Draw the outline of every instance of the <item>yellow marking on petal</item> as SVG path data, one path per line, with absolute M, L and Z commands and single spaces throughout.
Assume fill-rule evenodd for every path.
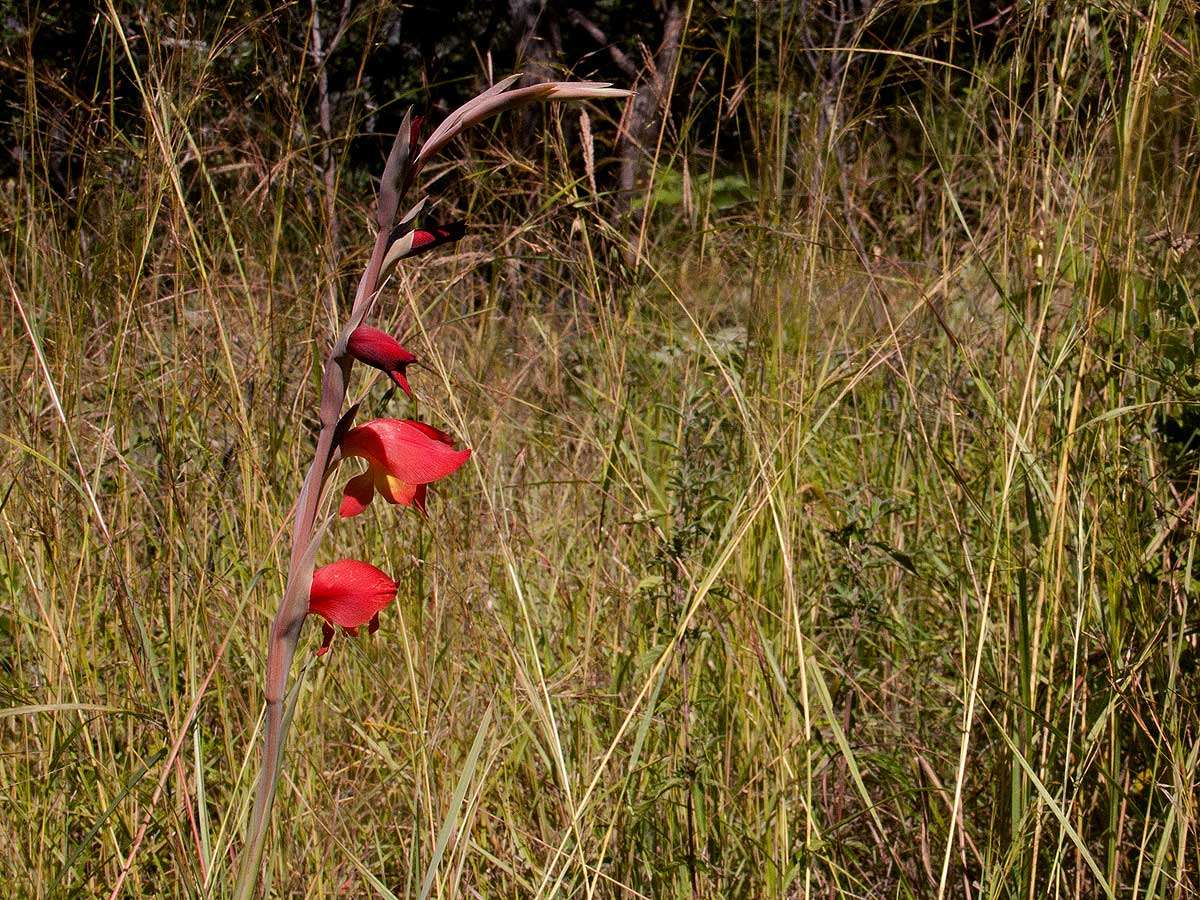
M 385 497 L 388 501 L 395 504 L 410 505 L 416 492 L 416 487 L 403 481 L 391 474 L 378 469 L 376 469 L 376 487 L 379 493 Z

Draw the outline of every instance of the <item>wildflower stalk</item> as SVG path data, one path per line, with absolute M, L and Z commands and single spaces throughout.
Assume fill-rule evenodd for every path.
M 283 754 L 284 738 L 284 704 L 288 675 L 308 607 L 308 596 L 319 538 L 315 525 L 323 484 L 333 450 L 336 431 L 344 403 L 351 361 L 345 352 L 353 320 L 361 321 L 377 290 L 378 278 L 399 199 L 396 181 L 397 167 L 406 165 L 407 149 L 411 132 L 410 118 L 406 117 L 389 156 L 380 193 L 377 218 L 379 230 L 372 255 L 357 290 L 351 316 L 324 363 L 320 407 L 321 428 L 315 452 L 299 495 L 293 527 L 292 546 L 285 591 L 269 633 L 265 685 L 266 714 L 263 758 L 235 893 L 237 900 L 252 898 L 257 879 Z
M 269 632 L 265 684 L 266 715 L 263 757 L 234 893 L 235 900 L 248 900 L 255 894 L 290 718 L 286 713 L 287 681 L 304 620 L 308 612 L 315 560 L 324 530 L 316 524 L 324 485 L 331 466 L 337 462 L 337 443 L 351 423 L 357 407 L 343 411 L 353 358 L 347 349 L 351 336 L 368 318 L 376 300 L 383 267 L 415 251 L 415 233 L 397 236 L 394 230 L 399 207 L 424 162 L 458 135 L 462 130 L 501 110 L 541 100 L 625 97 L 629 92 L 593 82 L 547 82 L 508 92 L 519 76 L 514 75 L 497 83 L 449 115 L 414 156 L 413 147 L 414 131 L 411 114 L 406 115 L 384 166 L 376 212 L 377 235 L 370 259 L 360 280 L 350 313 L 323 364 L 318 443 L 297 500 L 285 591 Z M 423 200 L 407 212 L 400 224 L 411 222 L 423 207 Z

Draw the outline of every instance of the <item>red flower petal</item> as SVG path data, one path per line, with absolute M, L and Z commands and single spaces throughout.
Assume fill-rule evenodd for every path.
M 443 244 L 454 242 L 462 238 L 465 233 L 465 222 L 459 221 L 439 226 L 435 225 L 424 229 L 419 228 L 414 230 L 412 248 L 408 255 L 413 256 L 430 251 Z
M 336 631 L 333 626 L 327 622 L 322 622 L 322 642 L 315 654 L 318 657 L 325 655 L 329 650 Z
M 394 247 L 398 241 L 411 236 L 411 244 L 401 252 L 407 258 L 430 251 L 444 244 L 457 241 L 465 235 L 466 227 L 465 221 L 456 221 L 440 225 L 433 225 L 423 228 L 413 228 L 411 223 L 402 223 L 395 228 L 389 236 L 390 247 Z
M 400 480 L 377 467 L 371 469 L 375 480 L 374 484 L 375 488 L 384 498 L 388 503 L 408 506 L 413 505 L 417 493 L 421 486 L 411 484 Z
M 343 492 L 343 499 L 339 508 L 339 516 L 343 518 L 357 516 L 370 504 L 375 492 L 372 473 L 367 471 L 350 479 Z
M 365 457 L 371 464 L 393 478 L 411 485 L 427 484 L 451 474 L 464 464 L 471 454 L 471 449 L 454 450 L 448 435 L 423 423 L 385 418 L 375 420 L 350 430 L 343 439 L 341 446 L 343 455 Z M 376 487 L 380 487 L 377 476 Z
M 414 397 L 412 391 L 403 368 L 389 371 L 388 374 L 396 385 L 399 386 L 410 398 Z
M 414 420 L 404 420 L 407 424 L 433 439 L 453 447 L 455 441 L 449 434 L 433 426 Z
M 370 564 L 357 560 L 345 559 L 317 569 L 313 575 L 308 612 L 322 617 L 329 623 L 349 629 L 366 624 L 393 601 L 397 592 L 397 584 L 383 572 Z

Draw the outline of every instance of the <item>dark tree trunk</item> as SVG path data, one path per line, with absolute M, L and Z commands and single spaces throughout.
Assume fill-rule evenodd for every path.
M 561 53 L 562 45 L 561 34 L 557 14 L 549 0 L 508 0 L 509 13 L 515 34 L 518 38 L 517 53 L 518 64 L 522 70 L 522 85 L 553 79 L 555 75 L 555 63 Z
M 683 24 L 682 3 L 673 0 L 662 7 L 663 30 L 661 43 L 653 57 L 647 59 L 646 76 L 635 84 L 638 93 L 633 102 L 627 129 L 620 151 L 621 166 L 619 183 L 623 208 L 627 210 L 632 195 L 641 181 L 646 162 L 652 158 L 656 149 L 658 132 L 681 43 Z
M 653 158 L 658 142 L 658 135 L 682 41 L 684 24 L 684 7 L 681 0 L 663 0 L 655 5 L 661 21 L 661 39 L 654 54 L 642 46 L 643 64 L 639 66 L 607 37 L 598 26 L 578 11 L 572 10 L 569 14 L 570 22 L 585 31 L 599 44 L 606 46 L 613 61 L 630 79 L 628 86 L 637 91 L 625 118 L 618 146 L 620 165 L 618 185 L 618 210 L 623 218 L 627 218 L 634 193 L 642 183 L 647 161 Z

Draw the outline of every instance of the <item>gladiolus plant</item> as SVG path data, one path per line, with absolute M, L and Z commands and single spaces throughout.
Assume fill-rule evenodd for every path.
M 379 615 L 395 598 L 398 587 L 391 576 L 367 562 L 347 558 L 315 569 L 316 557 L 330 516 L 322 514 L 324 489 L 337 466 L 365 463 L 366 469 L 345 481 L 337 519 L 358 516 L 378 493 L 386 502 L 426 512 L 427 485 L 453 474 L 471 456 L 470 448 L 456 449 L 453 437 L 426 423 L 404 419 L 382 418 L 354 427 L 357 404 L 345 409 L 347 384 L 354 361 L 378 369 L 411 398 L 407 367 L 418 360 L 392 336 L 367 324 L 386 276 L 399 262 L 458 240 L 466 230 L 461 222 L 419 227 L 415 222 L 425 203 L 423 199 L 397 219 L 400 204 L 424 164 L 463 130 L 502 110 L 538 101 L 626 97 L 630 92 L 594 82 L 546 82 L 510 91 L 518 76 L 506 78 L 451 113 L 425 141 L 418 146 L 416 123 L 406 115 L 387 159 L 381 181 L 375 219 L 377 233 L 371 256 L 359 283 L 350 312 L 324 361 L 320 405 L 320 428 L 314 454 L 295 505 L 291 551 L 284 593 L 268 637 L 265 682 L 266 716 L 263 756 L 234 896 L 243 900 L 255 894 L 272 804 L 279 777 L 288 720 L 284 707 L 289 673 L 304 621 L 311 614 L 322 621 L 323 638 L 316 655 L 326 655 L 339 628 L 355 636 L 364 625 L 371 634 L 379 627 Z

